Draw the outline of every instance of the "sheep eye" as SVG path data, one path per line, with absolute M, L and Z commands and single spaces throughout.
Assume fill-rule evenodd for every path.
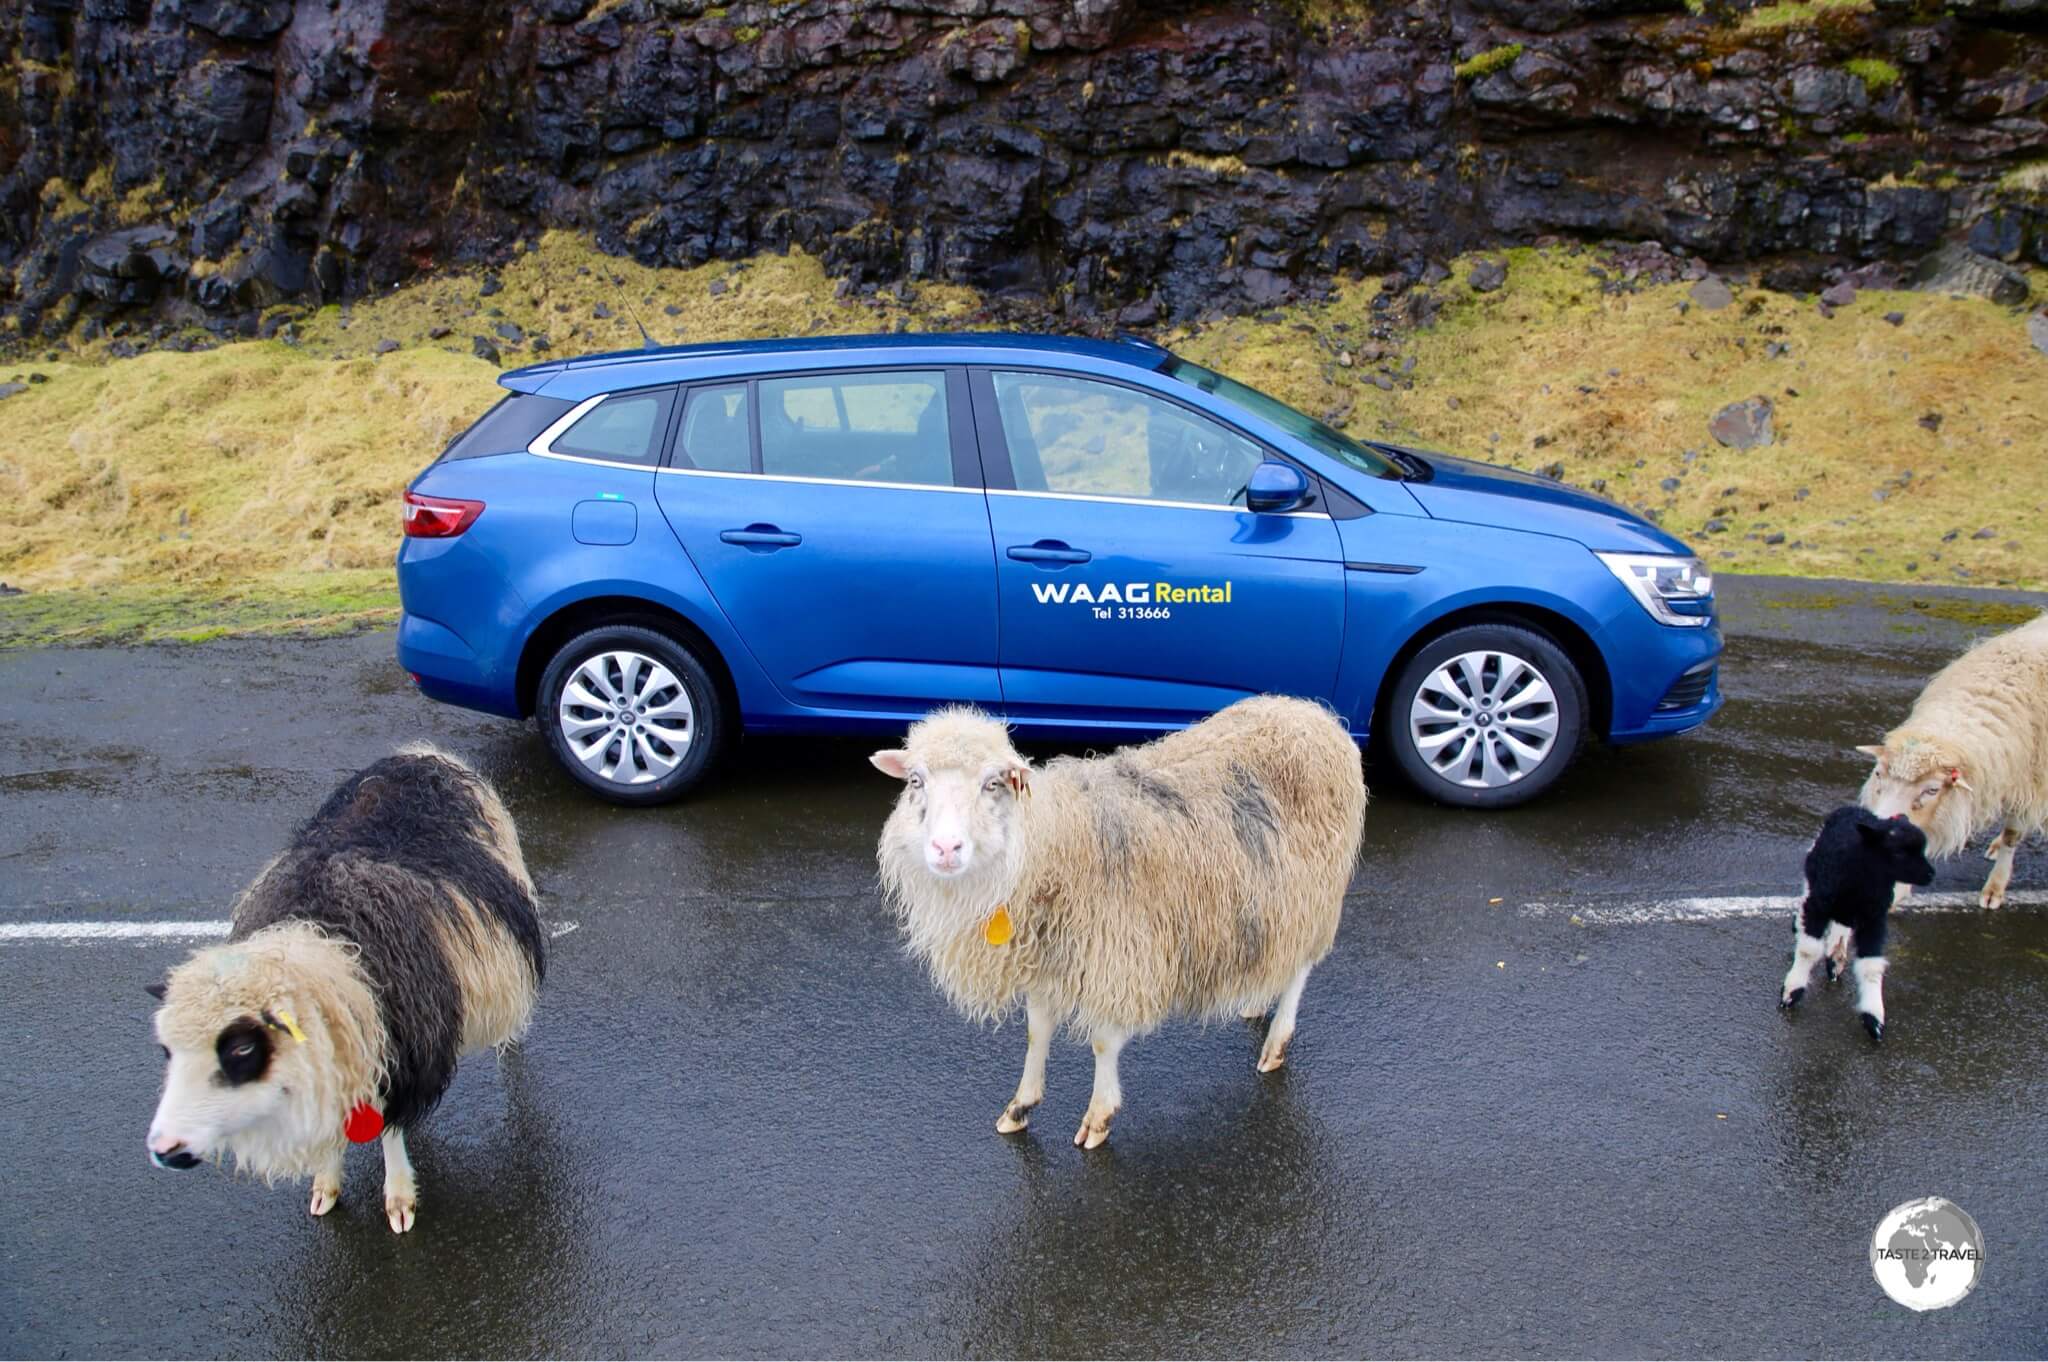
M 995 777 L 987 781 L 984 786 L 984 789 L 989 792 L 995 792 L 1001 789 L 1004 783 L 1002 777 Z
M 171 1053 L 167 1046 L 161 1045 L 159 1046 L 165 1060 L 168 1061 L 171 1056 Z
M 917 790 L 922 789 L 924 784 L 924 780 L 922 776 L 916 773 L 912 773 L 908 778 L 908 784 L 910 789 Z

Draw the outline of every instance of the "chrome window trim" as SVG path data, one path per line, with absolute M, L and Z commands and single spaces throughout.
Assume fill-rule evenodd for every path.
M 654 470 L 660 474 L 691 477 L 716 478 L 800 484 L 938 492 L 961 494 L 981 494 L 984 489 L 980 487 L 962 487 L 955 484 L 917 484 L 875 480 L 849 479 L 673 467 L 664 466 Z
M 1264 514 L 1292 518 L 1333 519 L 1325 511 L 1255 512 L 1236 506 L 1095 494 L 959 486 L 955 484 L 916 484 L 874 480 L 847 479 L 704 469 L 685 469 L 663 464 L 651 468 L 656 475 L 756 480 L 781 483 L 1018 497 L 1144 507 L 1157 507 L 1240 514 Z M 613 393 L 600 393 L 584 399 L 536 436 L 526 451 L 537 457 L 637 472 L 648 472 L 651 466 L 563 453 L 552 450 L 552 442 Z
M 988 495 L 1088 502 L 1143 507 L 1159 507 L 1198 510 L 1236 514 L 1256 514 L 1275 515 L 1288 518 L 1309 518 L 1332 519 L 1325 511 L 1254 512 L 1239 506 L 1188 502 L 1173 500 L 1016 489 L 1001 489 L 991 488 Z

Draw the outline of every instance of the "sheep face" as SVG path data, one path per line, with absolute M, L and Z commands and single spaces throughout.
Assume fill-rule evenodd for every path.
M 1967 844 L 1974 822 L 1973 789 L 1958 757 L 1934 742 L 1916 741 L 1898 746 L 1859 746 L 1858 751 L 1875 758 L 1875 764 L 1860 793 L 1859 803 L 1881 818 L 1904 817 L 1925 833 L 1932 855 L 1950 855 Z
M 1867 822 L 1859 824 L 1858 830 L 1867 851 L 1881 863 L 1891 882 L 1920 886 L 1932 884 L 1936 872 L 1927 857 L 1927 836 L 1921 829 L 1902 815 L 1877 823 Z
M 884 833 L 898 855 L 943 880 L 964 879 L 1008 867 L 1016 843 L 1015 820 L 1018 800 L 1029 795 L 1030 765 L 1011 747 L 1002 724 L 975 711 L 956 708 L 939 712 L 911 727 L 904 748 L 878 751 L 870 757 L 877 769 L 906 783 Z
M 330 1088 L 315 1072 L 314 1041 L 307 1036 L 289 998 L 238 986 L 230 954 L 225 974 L 216 975 L 204 952 L 149 992 L 163 999 L 154 1026 L 166 1060 L 163 1089 L 146 1141 L 151 1159 L 158 1167 L 185 1170 L 230 1153 L 263 1174 L 297 1170 L 313 1149 L 334 1143 L 341 1114 L 312 1110 L 316 1097 Z

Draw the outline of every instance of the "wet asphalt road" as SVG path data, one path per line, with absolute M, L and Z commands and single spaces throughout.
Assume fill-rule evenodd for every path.
M 402 687 L 387 637 L 0 654 L 0 922 L 215 918 L 336 779 L 405 739 L 431 738 L 476 761 L 506 792 L 559 937 L 538 1022 L 522 1052 L 471 1062 L 413 1146 L 424 1198 L 418 1229 L 399 1239 L 383 1226 L 374 1152 L 354 1152 L 340 1211 L 315 1222 L 298 1187 L 152 1170 L 142 1150 L 160 1067 L 143 990 L 190 944 L 1 942 L 0 1353 L 11 1355 L 1168 1354 L 2040 1356 L 2048 1322 L 2048 847 L 2022 848 L 2014 909 L 1913 915 L 1895 928 L 1888 1042 L 1873 1049 L 1840 994 L 1820 993 L 1788 1019 L 1772 1007 L 1792 936 L 1785 916 L 1609 925 L 1529 903 L 1620 909 L 1682 895 L 1793 894 L 1812 828 L 1862 777 L 1851 749 L 1899 719 L 1924 676 L 1976 631 L 1888 611 L 1859 589 L 1729 582 L 1728 707 L 1699 735 L 1626 751 L 1596 751 L 1539 806 L 1501 816 L 1424 805 L 1381 772 L 1338 949 L 1311 981 L 1288 1070 L 1261 1079 L 1248 1026 L 1177 1026 L 1125 1052 L 1126 1108 L 1105 1151 L 1071 1148 L 1091 1079 L 1084 1046 L 1055 1046 L 1048 1099 L 1025 1139 L 992 1131 L 1022 1058 L 1021 1026 L 982 1031 L 952 1016 L 896 946 L 873 889 L 872 843 L 895 789 L 862 760 L 869 743 L 754 742 L 719 789 L 670 810 L 624 812 L 591 801 L 554 769 L 532 729 L 431 705 Z M 1888 1207 L 1930 1193 L 1957 1200 L 1987 1236 L 1984 1282 L 1955 1309 L 1917 1316 L 1883 1298 L 1867 1266 L 1868 1235 Z M 1973 854 L 1945 866 L 1938 889 L 1975 888 L 1986 864 Z

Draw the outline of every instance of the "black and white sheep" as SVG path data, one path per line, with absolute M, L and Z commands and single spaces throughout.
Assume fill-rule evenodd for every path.
M 1331 949 L 1360 842 L 1367 798 L 1357 746 L 1333 712 L 1304 700 L 1266 697 L 1244 700 L 1181 732 L 1098 758 L 1062 758 L 1036 769 L 1014 750 L 1001 723 L 970 709 L 943 710 L 912 726 L 903 748 L 874 753 L 872 763 L 905 784 L 877 848 L 880 872 L 911 949 L 959 1010 L 984 1019 L 1001 1018 L 1022 1002 L 1028 1024 L 1024 1074 L 996 1126 L 1005 1133 L 1022 1131 L 1043 1095 L 1047 1054 L 1054 1029 L 1067 1024 L 1090 1039 L 1096 1058 L 1094 1093 L 1074 1143 L 1091 1149 L 1105 1141 L 1121 1100 L 1117 1056 L 1126 1042 L 1175 1016 L 1259 1015 L 1274 1009 L 1257 1067 L 1267 1072 L 1283 1065 L 1308 973 Z
M 346 1142 L 381 1138 L 385 1165 L 385 1214 L 392 1230 L 403 1233 L 415 1222 L 418 1192 L 403 1136 L 441 1100 L 463 1053 L 508 1044 L 527 1028 L 544 971 L 544 935 L 514 826 L 492 787 L 464 764 L 430 749 L 408 749 L 346 779 L 235 904 L 228 941 L 199 951 L 148 990 L 162 1002 L 154 1024 L 167 1061 L 162 1094 L 147 1138 L 150 1157 L 161 1167 L 183 1169 L 232 1153 L 239 1167 L 267 1179 L 312 1177 L 311 1214 L 325 1215 L 339 1200 Z
M 1903 816 L 1883 819 L 1858 806 L 1842 806 L 1829 815 L 1805 859 L 1806 892 L 1799 912 L 1794 957 L 1780 990 L 1780 1007 L 1790 1009 L 1802 999 L 1814 965 L 1825 957 L 1829 980 L 1836 978 L 1852 953 L 1858 986 L 1858 1009 L 1863 1025 L 1873 1040 L 1882 1040 L 1885 1017 L 1881 983 L 1887 966 L 1884 951 L 1889 916 L 1897 884 L 1924 885 L 1931 883 L 1935 872 L 1926 855 L 1927 839 L 1923 831 Z

